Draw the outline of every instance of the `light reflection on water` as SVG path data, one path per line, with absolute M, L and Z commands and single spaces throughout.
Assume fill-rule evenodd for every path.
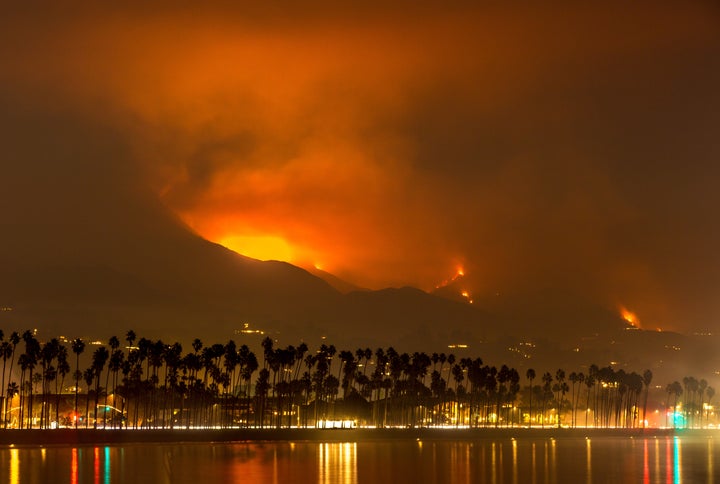
M 19 449 L 10 449 L 9 452 L 10 456 L 9 473 L 9 482 L 12 484 L 18 484 L 19 480 Z
M 15 484 L 36 484 L 50 482 L 79 484 L 144 483 L 249 482 L 278 483 L 339 483 L 390 482 L 394 484 L 409 482 L 476 483 L 497 484 L 501 483 L 630 482 L 677 484 L 684 482 L 714 484 L 716 447 L 712 438 L 674 438 L 503 439 L 466 441 L 385 441 L 350 443 L 313 443 L 309 442 L 153 445 L 142 444 L 88 447 L 0 448 L 0 481 Z

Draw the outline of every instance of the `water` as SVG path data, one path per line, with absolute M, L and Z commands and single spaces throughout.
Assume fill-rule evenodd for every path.
M 17 483 L 134 483 L 209 483 L 240 482 L 284 483 L 489 483 L 537 484 L 542 483 L 719 483 L 720 445 L 711 438 L 658 438 L 528 439 L 499 439 L 468 442 L 448 441 L 384 441 L 349 443 L 289 443 L 185 444 L 164 445 L 140 444 L 88 447 L 0 448 L 0 482 Z

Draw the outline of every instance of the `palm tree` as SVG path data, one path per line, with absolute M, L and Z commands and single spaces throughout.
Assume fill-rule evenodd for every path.
M 25 356 L 25 369 L 28 373 L 28 387 L 29 391 L 28 406 L 29 425 L 32 429 L 33 397 L 33 385 L 34 369 L 37 365 L 40 354 L 40 345 L 32 332 L 28 330 L 23 333 L 22 338 L 24 341 L 26 346 L 26 350 L 23 356 Z
M 99 401 L 100 388 L 100 379 L 102 372 L 109 357 L 109 352 L 103 345 L 102 347 L 97 348 L 93 354 L 92 361 L 92 370 L 95 377 L 95 397 L 94 420 L 93 428 L 97 429 L 97 409 Z M 105 408 L 104 417 L 104 421 L 107 417 L 107 408 Z
M 70 372 L 70 367 L 67 360 L 67 348 L 63 345 L 59 345 L 57 357 L 57 373 L 60 377 L 59 384 L 56 378 L 56 408 L 55 421 L 59 422 L 60 395 L 62 392 L 66 375 Z
M 643 428 L 647 427 L 647 406 L 648 400 L 649 386 L 652 381 L 653 375 L 651 369 L 646 369 L 644 372 L 642 377 L 645 390 L 643 410 Z
M 568 378 L 572 383 L 571 406 L 571 427 L 575 428 L 575 395 L 576 385 L 579 380 L 578 373 L 572 371 Z
M 8 374 L 10 380 L 12 377 L 12 375 L 15 358 L 14 359 L 16 347 L 20 340 L 20 335 L 15 331 L 13 331 L 10 336 L 8 340 L 11 346 L 10 365 Z M 5 413 L 3 418 L 4 424 L 4 428 L 7 428 L 6 417 L 8 409 L 6 403 Z M 19 393 L 19 389 L 16 384 L 15 389 L 16 387 L 18 391 L 14 394 L 16 395 Z M 11 396 L 7 396 L 7 400 L 11 400 Z
M 7 402 L 11 402 L 14 397 L 19 394 L 20 388 L 17 383 L 13 381 L 8 384 L 6 391 Z M 5 428 L 7 428 L 7 413 L 10 409 L 6 409 L 5 422 Z
M 591 391 L 595 384 L 595 377 L 593 374 L 589 374 L 585 380 L 585 384 L 587 388 L 586 408 L 585 411 L 585 427 L 588 428 L 588 419 L 590 408 Z
M 565 371 L 562 369 L 558 369 L 556 372 L 556 377 L 557 383 L 554 389 L 556 388 L 557 398 L 557 410 L 558 428 L 560 428 L 561 422 L 561 417 L 565 394 L 569 389 L 567 383 L 563 380 L 565 380 Z
M 110 356 L 108 364 L 108 371 L 113 373 L 112 382 L 112 393 L 117 396 L 117 388 L 118 372 L 122 369 L 124 361 L 124 352 L 116 347 Z M 121 413 L 121 419 L 124 418 L 124 404 L 125 400 L 123 397 L 120 411 Z M 117 407 L 115 398 L 113 401 L 113 406 Z M 105 403 L 107 406 L 107 399 Z
M 108 343 L 111 349 L 111 355 L 119 348 L 120 342 L 117 336 L 111 336 Z M 109 364 L 106 375 L 105 388 L 106 389 L 105 394 L 104 405 L 107 410 L 108 397 L 109 391 L 109 378 L 111 369 Z M 104 420 L 103 427 L 105 429 L 106 424 Z
M 58 340 L 54 338 L 42 346 L 39 354 L 39 358 L 42 370 L 41 372 L 42 384 L 41 386 L 42 396 L 40 422 L 40 428 L 47 424 L 49 410 L 48 406 L 49 382 L 55 380 L 56 376 L 56 370 L 52 365 L 53 360 L 58 356 L 60 344 Z
M 136 339 L 136 334 L 133 330 L 129 330 L 126 334 L 125 340 L 127 341 L 129 347 L 133 346 Z
M 545 372 L 542 377 L 543 385 L 542 389 L 543 391 L 542 409 L 541 418 L 542 424 L 542 428 L 544 428 L 545 418 L 545 407 L 548 396 L 552 396 L 552 383 L 553 379 L 551 374 L 549 372 Z
M 674 382 L 666 386 L 666 391 L 668 395 L 666 406 L 667 409 L 669 406 L 669 401 L 671 396 L 674 396 L 673 411 L 673 429 L 676 425 L 675 410 L 677 406 L 677 400 L 679 396 L 683 394 L 683 387 L 678 381 L 674 381 Z M 666 428 L 667 426 L 667 410 L 666 412 Z
M 83 353 L 85 348 L 85 344 L 81 338 L 76 338 L 71 344 L 72 351 L 76 356 L 76 369 L 74 374 L 75 380 L 75 393 L 74 412 L 75 428 L 78 429 L 78 401 L 79 381 L 82 376 L 79 366 L 79 356 Z
M 709 386 L 706 389 L 707 401 L 708 405 L 706 413 L 706 426 L 709 418 L 710 409 L 710 405 L 711 401 L 715 394 L 715 391 L 713 387 Z
M 581 391 L 582 389 L 582 385 L 584 382 L 586 377 L 585 377 L 584 373 L 580 372 L 576 376 L 576 380 L 578 384 L 578 388 L 577 393 L 575 396 L 575 400 L 573 406 L 574 407 L 573 414 L 573 426 L 577 428 L 577 412 L 579 404 Z
M 529 368 L 526 372 L 526 378 L 529 380 L 530 384 L 529 407 L 529 416 L 528 427 L 530 428 L 532 425 L 532 394 L 533 382 L 536 376 L 535 369 Z
M 89 423 L 89 416 L 90 412 L 89 408 L 90 400 L 90 394 L 93 382 L 95 379 L 95 370 L 93 366 L 87 367 L 83 373 L 82 371 L 82 376 L 86 384 L 88 389 L 86 397 L 85 422 L 85 427 L 87 430 Z
M 700 400 L 698 408 L 700 420 L 700 428 L 702 428 L 702 422 L 704 406 L 704 397 L 708 384 L 705 379 L 699 379 L 698 390 Z
M 7 360 L 11 358 L 13 349 L 12 344 L 8 341 L 3 341 L 0 344 L 0 358 L 1 356 L 3 361 L 2 378 L 2 382 L 0 388 L 1 393 L 0 396 L 0 413 L 3 417 L 3 421 L 4 423 L 5 410 L 7 406 L 5 396 L 5 391 L 6 389 L 5 384 L 6 366 Z M 6 428 L 6 424 L 2 425 Z

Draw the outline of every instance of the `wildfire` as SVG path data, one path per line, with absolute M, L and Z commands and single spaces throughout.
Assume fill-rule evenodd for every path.
M 469 304 L 473 304 L 473 301 L 471 297 L 469 292 L 467 290 L 463 290 L 462 292 L 461 290 L 461 296 L 466 299 Z
M 447 286 L 461 278 L 465 277 L 465 272 L 463 267 L 459 266 L 456 270 L 456 273 L 449 279 L 444 280 L 443 282 L 435 286 L 437 290 L 438 289 Z
M 621 305 L 620 310 L 621 317 L 631 325 L 635 327 L 639 327 L 640 322 L 636 314 L 630 311 Z
M 260 260 L 276 260 L 290 262 L 294 259 L 293 249 L 283 237 L 259 235 L 260 236 L 230 236 L 221 240 L 220 244 L 243 255 Z

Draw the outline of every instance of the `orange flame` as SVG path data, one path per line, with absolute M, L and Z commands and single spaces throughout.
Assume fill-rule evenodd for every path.
M 630 311 L 621 305 L 620 309 L 620 313 L 622 318 L 631 325 L 634 326 L 639 327 L 640 322 L 636 314 Z
M 444 280 L 443 282 L 435 286 L 436 289 L 438 289 L 446 286 L 465 276 L 465 272 L 463 267 L 462 266 L 458 266 L 456 270 L 456 273 L 449 279 Z M 462 295 L 466 298 L 468 296 Z

